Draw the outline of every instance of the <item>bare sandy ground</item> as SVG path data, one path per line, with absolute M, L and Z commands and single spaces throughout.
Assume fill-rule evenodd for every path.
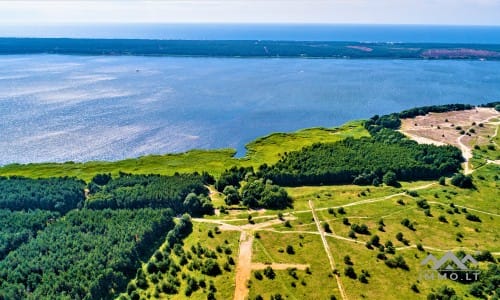
M 430 113 L 424 116 L 419 116 L 409 119 L 403 119 L 400 132 L 419 143 L 439 145 L 452 145 L 458 147 L 462 152 L 465 162 L 463 166 L 465 175 L 472 173 L 473 169 L 469 162 L 472 157 L 472 145 L 484 145 L 489 143 L 489 139 L 498 132 L 498 122 L 490 122 L 500 117 L 500 113 L 492 108 L 476 108 L 470 110 L 449 112 L 445 113 Z

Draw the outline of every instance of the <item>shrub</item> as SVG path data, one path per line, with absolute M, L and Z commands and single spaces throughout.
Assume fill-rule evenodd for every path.
M 466 214 L 466 219 L 470 221 L 477 222 L 481 222 L 481 219 L 476 215 L 469 213 Z
M 264 273 L 265 276 L 270 279 L 274 279 L 276 275 L 273 269 L 269 266 L 265 268 L 263 273 Z
M 452 177 L 451 182 L 454 185 L 461 188 L 472 188 L 473 186 L 472 177 L 469 175 L 464 175 L 461 173 L 457 173 Z
M 351 266 L 347 266 L 349 267 L 346 267 L 344 274 L 350 278 L 352 279 L 356 279 L 357 277 L 357 275 L 353 267 Z
M 259 271 L 255 271 L 254 276 L 256 279 L 261 280 L 263 279 L 263 276 L 261 272 Z

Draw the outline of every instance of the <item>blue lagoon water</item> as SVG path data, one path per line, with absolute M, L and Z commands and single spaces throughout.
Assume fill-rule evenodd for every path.
M 367 118 L 373 115 L 398 111 L 416 106 L 459 102 L 477 104 L 500 99 L 500 62 L 480 61 L 372 60 L 294 59 L 184 58 L 160 57 L 110 57 L 39 55 L 20 55 L 16 56 L 0 56 L 0 116 L 0 164 L 54 161 L 114 160 L 154 153 L 178 152 L 194 148 L 210 149 L 232 147 L 243 153 L 245 144 L 257 137 L 278 131 L 290 131 L 313 126 L 336 126 L 353 119 Z

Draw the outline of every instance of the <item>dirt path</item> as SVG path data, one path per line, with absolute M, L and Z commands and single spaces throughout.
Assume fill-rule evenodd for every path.
M 309 200 L 309 205 L 318 230 L 320 234 L 323 244 L 326 253 L 329 261 L 332 272 L 336 269 L 335 264 L 335 262 L 330 250 L 329 246 L 327 242 L 323 231 L 321 228 L 320 222 L 314 209 L 314 205 L 312 201 L 313 200 Z M 342 284 L 340 277 L 336 272 L 334 275 L 336 279 L 340 294 L 343 300 L 347 300 L 348 298 Z
M 251 266 L 252 270 L 263 270 L 270 266 L 273 270 L 285 270 L 289 269 L 294 268 L 298 270 L 305 270 L 311 266 L 308 264 L 301 264 L 281 263 L 274 263 L 270 264 L 258 263 L 252 263 Z
M 251 275 L 252 265 L 251 259 L 252 253 L 253 235 L 250 234 L 242 230 L 240 237 L 239 254 L 238 261 L 236 269 L 236 277 L 235 275 L 236 284 L 234 297 L 233 300 L 245 300 L 248 294 L 249 290 L 247 284 L 249 279 Z

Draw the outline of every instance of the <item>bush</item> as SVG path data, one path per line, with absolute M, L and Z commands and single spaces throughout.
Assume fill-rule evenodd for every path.
M 391 268 L 400 268 L 404 270 L 409 270 L 409 268 L 406 262 L 402 256 L 400 255 L 397 256 L 391 259 L 387 259 L 385 262 L 386 265 Z
M 321 225 L 323 225 L 323 228 L 325 232 L 330 233 L 332 232 L 328 223 L 326 222 L 325 222 Z
M 388 171 L 383 177 L 382 182 L 383 180 L 383 183 L 389 186 L 398 186 L 397 178 L 396 174 L 392 171 Z
M 472 177 L 469 175 L 464 175 L 461 173 L 457 173 L 452 177 L 451 182 L 454 185 L 461 188 L 472 188 L 473 186 Z
M 271 279 L 271 280 L 275 278 L 276 275 L 273 269 L 269 266 L 265 268 L 263 274 L 264 272 L 264 274 L 267 278 Z
M 349 267 L 346 267 L 344 274 L 348 277 L 352 279 L 356 279 L 357 277 L 357 275 L 353 267 L 351 266 L 347 266 Z
M 481 219 L 476 215 L 469 213 L 466 214 L 466 219 L 470 221 L 477 222 L 481 222 Z
M 286 250 L 287 254 L 291 254 L 289 255 L 295 254 L 295 252 L 293 246 L 289 245 L 287 245 Z
M 258 280 L 262 280 L 263 278 L 263 276 L 261 272 L 259 271 L 255 271 L 254 273 L 254 277 Z

